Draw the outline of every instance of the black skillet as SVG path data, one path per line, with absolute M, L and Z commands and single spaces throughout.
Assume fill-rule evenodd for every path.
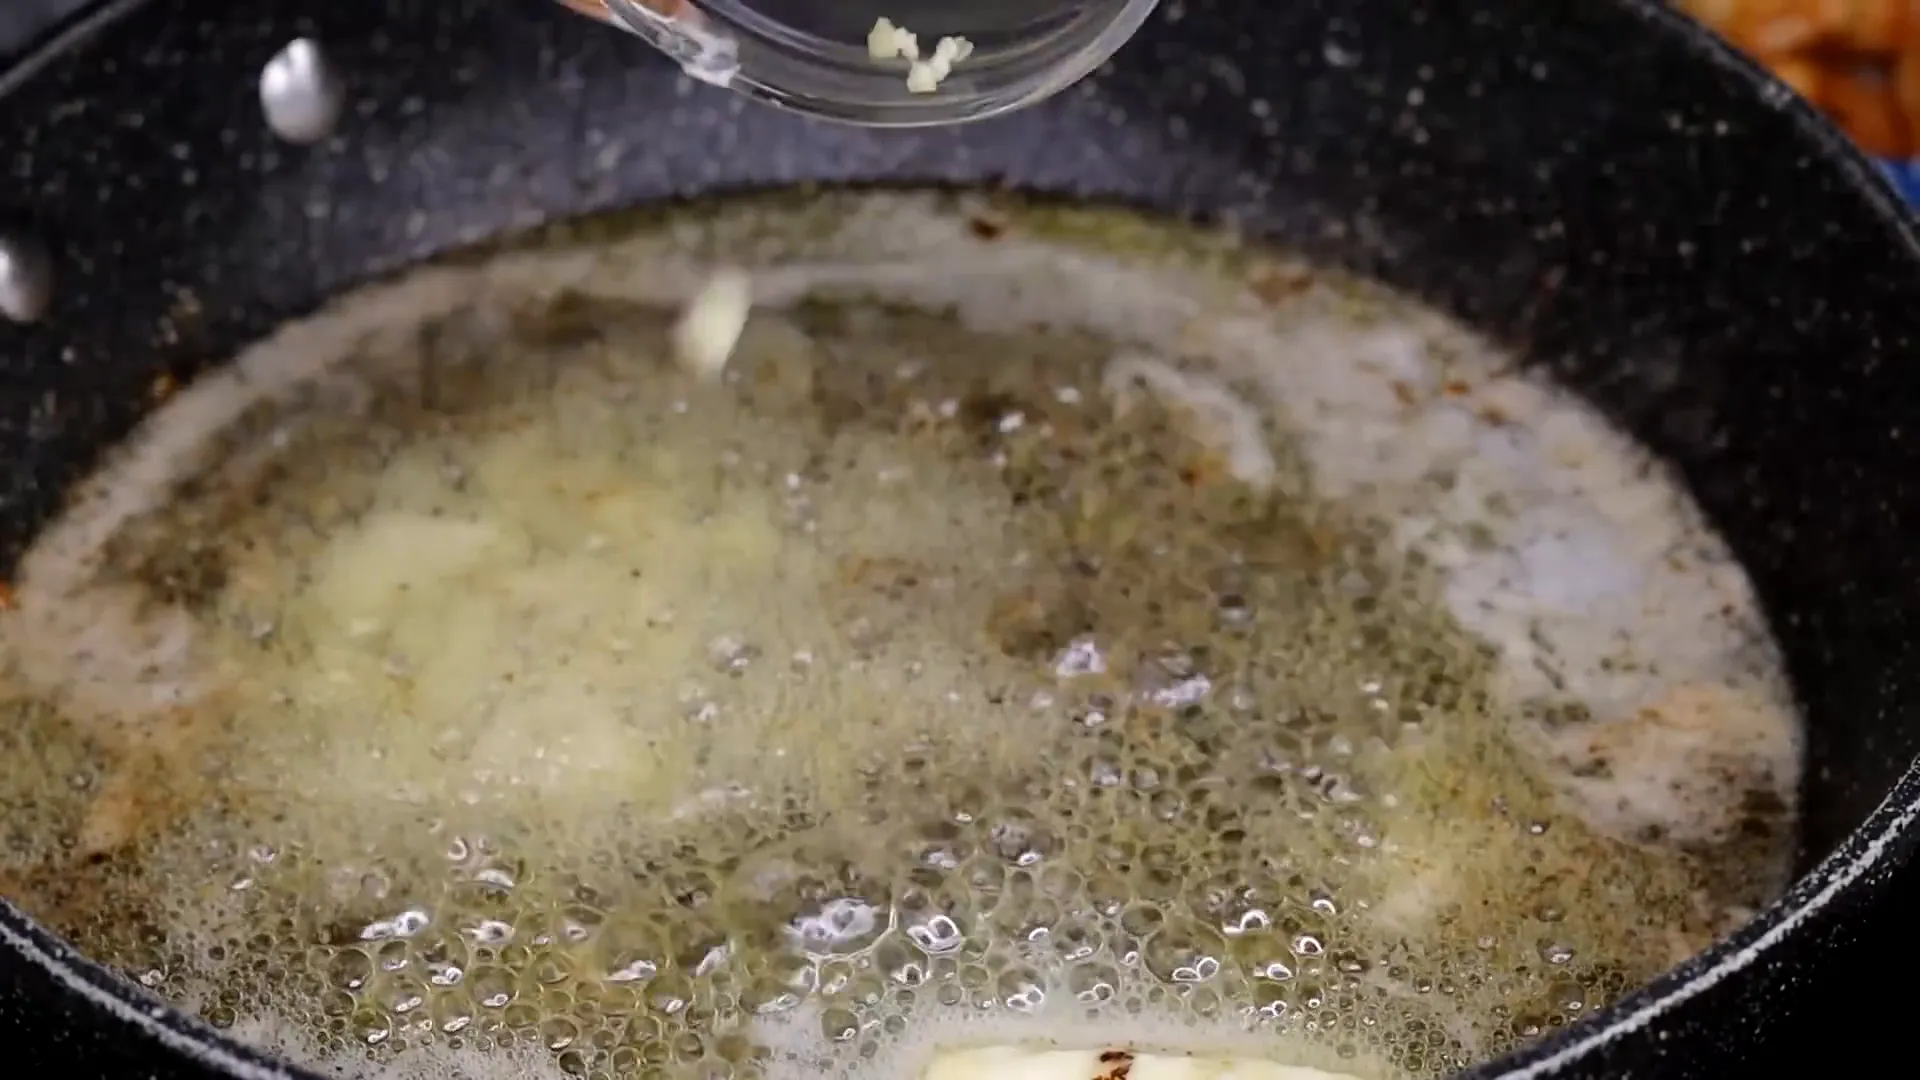
M 0 233 L 41 243 L 56 274 L 39 323 L 0 329 L 0 555 L 11 561 L 91 461 L 141 415 L 158 374 L 184 380 L 339 288 L 431 253 L 536 221 L 650 200 L 803 181 L 998 184 L 1127 202 L 1238 225 L 1421 294 L 1546 364 L 1677 464 L 1748 566 L 1775 624 L 1812 723 L 1802 883 L 1740 935 L 1608 1011 L 1475 1075 L 1721 1077 L 1784 1064 L 1796 1050 L 1840 1036 L 1828 998 L 1901 991 L 1897 972 L 1857 978 L 1875 959 L 1893 963 L 1920 812 L 1920 574 L 1914 573 L 1920 453 L 1920 253 L 1913 225 L 1866 161 L 1754 70 L 1660 7 L 1637 0 L 1545 4 L 1513 0 L 1173 0 L 1098 79 L 1027 113 L 957 129 L 887 134 L 816 124 L 683 81 L 643 45 L 543 2 L 156 0 L 124 4 L 16 68 L 0 93 Z M 97 970 L 0 903 L 0 1036 L 7 1076 L 184 1077 L 286 1075 Z M 320 40 L 351 88 L 351 103 L 333 137 L 306 149 L 276 141 L 263 123 L 255 87 L 267 58 L 301 34 Z M 192 320 L 178 314 L 183 289 L 200 300 Z

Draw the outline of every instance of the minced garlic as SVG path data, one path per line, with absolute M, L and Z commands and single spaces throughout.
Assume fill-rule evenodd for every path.
M 966 38 L 950 36 L 940 38 L 931 56 L 922 60 L 916 35 L 894 24 L 886 18 L 879 18 L 868 35 L 868 55 L 877 60 L 906 59 L 909 63 L 906 85 L 911 93 L 932 93 L 950 73 L 953 67 L 971 55 L 975 46 Z
M 715 379 L 722 373 L 746 326 L 752 305 L 752 281 L 743 270 L 723 270 L 716 273 L 695 297 L 673 329 L 672 342 L 675 356 L 683 367 L 702 378 Z

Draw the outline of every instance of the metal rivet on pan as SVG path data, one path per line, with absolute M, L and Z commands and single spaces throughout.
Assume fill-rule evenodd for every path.
M 45 316 L 52 299 L 52 262 L 45 249 L 36 242 L 21 236 L 0 236 L 0 315 L 18 323 L 32 323 Z
M 299 38 L 288 44 L 267 63 L 260 78 L 259 93 L 265 120 L 271 130 L 282 139 L 297 144 L 314 144 L 330 135 L 342 114 L 346 96 L 344 84 L 316 42 L 307 38 Z

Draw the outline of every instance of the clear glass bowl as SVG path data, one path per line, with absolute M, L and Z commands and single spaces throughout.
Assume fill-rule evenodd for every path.
M 903 127 L 947 124 L 993 116 L 1036 102 L 1079 81 L 1119 49 L 1140 27 L 1159 0 L 562 0 L 591 14 L 603 4 L 607 20 L 634 32 L 678 60 L 690 75 L 802 113 L 870 126 Z M 973 48 L 929 93 L 909 90 L 907 59 L 876 60 L 869 52 L 868 34 L 880 17 L 917 36 L 921 58 L 930 57 L 942 37 L 964 37 Z

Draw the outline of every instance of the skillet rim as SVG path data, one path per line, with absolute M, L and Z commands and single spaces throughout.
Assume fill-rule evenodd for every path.
M 1862 823 L 1738 931 L 1586 1018 L 1513 1053 L 1469 1067 L 1458 1080 L 1547 1080 L 1578 1061 L 1638 1032 L 1722 982 L 1768 960 L 1768 952 L 1828 908 L 1870 886 L 1868 879 L 1891 862 L 1904 862 L 1920 844 L 1920 757 L 1914 758 Z M 54 982 L 174 1052 L 238 1080 L 322 1080 L 317 1072 L 250 1047 L 96 962 L 0 896 L 0 946 L 47 973 Z M 1763 67 L 1663 0 L 1610 0 L 1654 33 L 1668 36 L 1702 62 L 1734 75 L 1787 116 L 1796 135 L 1842 176 L 1911 264 L 1920 268 L 1920 212 L 1903 198 L 1883 169 Z M 61 22 L 0 71 L 0 97 L 10 93 L 51 66 L 71 59 L 93 38 L 145 5 L 148 0 L 100 0 Z

